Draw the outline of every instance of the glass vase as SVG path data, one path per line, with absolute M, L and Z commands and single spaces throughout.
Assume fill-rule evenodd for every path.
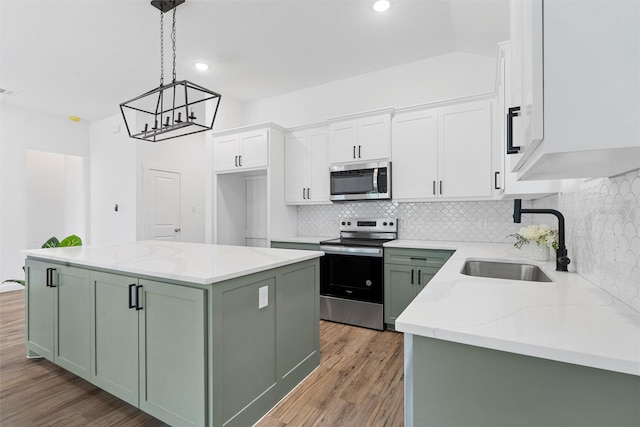
M 550 251 L 548 246 L 535 243 L 529 244 L 529 258 L 533 260 L 542 261 L 548 261 L 550 256 Z

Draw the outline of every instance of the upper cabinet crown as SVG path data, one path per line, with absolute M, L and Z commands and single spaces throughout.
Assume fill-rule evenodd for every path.
M 330 158 L 330 164 L 345 163 L 356 163 L 390 158 L 391 144 L 391 110 L 359 116 L 353 116 L 348 119 L 337 119 L 329 124 Z
M 511 134 L 507 136 L 516 150 L 513 170 L 517 171 L 519 179 L 587 178 L 616 175 L 640 168 L 640 1 L 549 0 L 511 0 L 512 80 L 513 102 L 509 119 Z

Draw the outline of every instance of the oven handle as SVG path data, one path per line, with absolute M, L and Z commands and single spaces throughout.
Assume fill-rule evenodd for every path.
M 320 246 L 320 250 L 325 252 L 325 254 L 338 255 L 351 255 L 356 256 L 379 257 L 383 257 L 383 252 L 382 248 L 371 248 L 355 247 L 333 246 Z

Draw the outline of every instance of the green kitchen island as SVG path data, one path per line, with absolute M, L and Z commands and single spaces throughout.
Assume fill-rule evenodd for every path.
M 141 241 L 126 244 L 26 250 L 26 346 L 29 357 L 44 357 L 161 420 L 173 426 L 245 426 L 255 423 L 319 365 L 319 258 L 323 252 L 157 241 Z

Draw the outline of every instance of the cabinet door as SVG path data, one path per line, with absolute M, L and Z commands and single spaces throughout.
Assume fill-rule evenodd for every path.
M 307 194 L 307 163 L 310 155 L 305 132 L 294 132 L 285 138 L 285 202 L 293 204 L 306 202 Z
M 353 162 L 357 160 L 357 121 L 353 120 L 348 121 L 331 123 L 329 127 L 330 149 L 330 159 L 331 163 L 336 163 Z
M 385 301 L 384 305 L 385 323 L 393 325 L 396 319 L 412 301 L 416 295 L 416 288 L 414 284 L 416 280 L 416 272 L 412 266 L 389 264 L 385 264 Z
M 218 137 L 214 138 L 214 163 L 216 171 L 224 171 L 233 170 L 238 167 L 238 157 L 240 153 L 239 139 L 238 135 L 229 135 L 231 136 Z
M 357 123 L 357 147 L 356 152 L 357 160 L 367 161 L 377 159 L 386 159 L 390 158 L 391 144 L 391 131 L 390 114 L 376 116 L 359 119 Z
M 106 391 L 135 406 L 139 406 L 138 379 L 138 312 L 135 308 L 137 278 L 104 273 L 92 272 L 91 279 L 93 310 L 91 321 L 93 333 L 91 343 L 93 351 L 91 370 L 91 382 Z
M 436 196 L 436 190 L 438 159 L 437 145 L 438 128 L 437 109 L 400 114 L 394 117 L 393 124 L 392 166 L 393 192 L 393 200 L 414 199 L 428 199 Z
M 238 166 L 243 169 L 267 167 L 268 163 L 268 130 L 265 129 L 257 131 L 242 133 L 239 137 L 241 150 L 239 154 L 241 156 L 238 161 Z
M 482 101 L 442 108 L 439 114 L 439 141 L 438 194 L 443 197 L 487 197 L 491 195 L 493 180 L 491 165 L 491 105 L 489 101 Z
M 90 321 L 91 301 L 90 274 L 88 270 L 63 266 L 57 266 L 56 304 L 54 304 L 55 328 L 56 333 L 54 338 L 55 354 L 54 360 L 58 365 L 89 381 L 91 360 L 90 351 Z
M 307 139 L 308 167 L 308 181 L 307 201 L 314 203 L 329 202 L 329 175 L 328 152 L 328 132 L 324 129 L 310 130 Z
M 192 288 L 146 280 L 140 280 L 141 308 L 138 312 L 139 316 L 140 388 L 140 409 L 172 425 L 206 425 L 206 364 L 205 355 L 207 347 L 205 316 L 205 293 L 203 289 Z
M 26 309 L 26 323 L 25 327 L 26 339 L 26 346 L 30 356 L 34 357 L 41 356 L 51 361 L 54 361 L 54 325 L 53 321 L 54 317 L 54 288 L 47 287 L 47 269 L 54 266 L 42 262 L 27 260 L 26 265 L 26 299 L 25 303 Z

